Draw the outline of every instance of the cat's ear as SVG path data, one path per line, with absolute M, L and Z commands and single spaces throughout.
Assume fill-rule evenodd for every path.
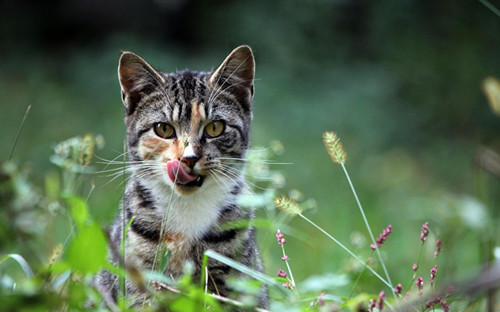
M 141 100 L 141 97 L 148 93 L 156 87 L 159 87 L 165 83 L 165 81 L 161 74 L 157 71 L 143 59 L 137 55 L 131 52 L 123 52 L 119 61 L 118 74 L 122 92 L 122 100 L 127 110 L 127 114 L 131 114 L 135 111 Z
M 254 91 L 254 85 L 255 63 L 253 53 L 250 47 L 245 45 L 242 45 L 233 50 L 224 61 L 210 76 L 209 81 L 213 88 L 218 92 L 225 90 L 234 94 L 246 109 L 250 109 Z

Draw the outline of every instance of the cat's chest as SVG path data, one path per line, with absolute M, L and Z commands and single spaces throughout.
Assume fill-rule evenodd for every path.
M 153 190 L 156 203 L 157 218 L 162 219 L 163 233 L 172 233 L 188 243 L 198 240 L 207 232 L 210 227 L 216 224 L 221 210 L 229 201 L 227 194 L 208 188 L 194 194 L 186 196 L 181 196 L 174 193 L 167 192 L 160 190 Z

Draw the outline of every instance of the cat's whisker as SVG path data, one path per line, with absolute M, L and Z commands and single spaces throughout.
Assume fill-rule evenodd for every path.
M 230 162 L 231 160 L 237 162 L 245 162 L 243 163 L 251 162 L 262 163 L 272 165 L 291 165 L 294 163 L 289 163 L 275 162 L 271 160 L 262 159 L 252 160 L 251 161 L 245 158 L 225 157 L 217 157 L 217 160 L 225 160 L 227 163 L 228 159 Z
M 257 189 L 262 190 L 266 190 L 269 188 L 264 188 L 257 185 L 256 184 L 245 180 L 244 182 L 245 184 Z M 227 170 L 229 168 L 224 168 L 226 173 L 232 176 L 239 177 L 241 177 L 242 174 L 233 171 Z M 269 181 L 270 180 L 272 180 L 273 179 L 263 178 L 256 177 L 256 178 Z M 232 169 L 231 167 L 230 169 Z
M 209 172 L 209 174 L 213 179 L 220 189 L 223 190 L 225 185 L 223 185 L 219 184 L 222 183 L 224 184 L 223 181 L 221 181 L 219 177 L 213 172 Z

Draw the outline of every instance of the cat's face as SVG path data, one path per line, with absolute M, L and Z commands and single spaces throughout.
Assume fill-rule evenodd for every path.
M 123 53 L 120 59 L 119 77 L 122 88 L 122 97 L 126 110 L 127 141 L 129 156 L 138 177 L 170 186 L 179 194 L 185 195 L 194 193 L 210 184 L 222 187 L 228 187 L 239 179 L 243 156 L 249 144 L 250 126 L 252 117 L 251 106 L 253 94 L 254 60 L 251 49 L 245 45 L 235 49 L 215 71 L 211 73 L 187 71 L 165 74 L 156 70 L 138 56 L 129 52 Z

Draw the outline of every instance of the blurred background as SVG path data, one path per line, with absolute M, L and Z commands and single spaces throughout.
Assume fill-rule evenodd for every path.
M 252 143 L 254 147 L 275 147 L 267 156 L 275 162 L 292 164 L 269 166 L 273 182 L 261 186 L 277 188 L 275 194 L 286 194 L 305 204 L 305 214 L 365 259 L 372 256 L 366 230 L 342 169 L 331 161 L 320 138 L 324 131 L 335 131 L 341 139 L 348 156 L 347 166 L 376 236 L 390 223 L 394 231 L 381 249 L 394 283 L 407 283 L 412 277 L 411 265 L 417 261 L 421 244 L 419 237 L 422 223 L 430 222 L 431 235 L 422 257 L 423 277 L 437 262 L 442 278 L 464 278 L 492 259 L 499 239 L 500 182 L 495 158 L 500 152 L 500 117 L 494 114 L 481 87 L 487 76 L 500 77 L 500 17 L 480 1 L 352 0 L 201 1 L 197 0 L 108 0 L 24 1 L 4 0 L 0 2 L 0 129 L 1 159 L 7 159 L 25 111 L 32 105 L 13 155 L 39 193 L 46 193 L 48 177 L 58 169 L 49 159 L 57 142 L 86 133 L 101 134 L 106 144 L 94 154 L 105 159 L 113 159 L 122 153 L 124 136 L 123 113 L 116 70 L 120 52 L 127 50 L 139 54 L 157 68 L 166 72 L 187 68 L 206 71 L 217 67 L 232 49 L 241 44 L 251 44 L 257 59 Z M 258 211 L 258 217 L 269 217 L 272 225 L 258 231 L 267 272 L 272 275 L 283 266 L 274 234 L 280 226 L 288 241 L 286 248 L 296 281 L 324 273 L 345 274 L 353 281 L 361 271 L 347 254 L 299 218 L 291 219 L 269 207 Z M 29 247 L 23 239 L 10 237 L 13 222 L 20 222 L 20 231 L 38 225 L 15 220 L 13 215 L 2 218 L 0 252 L 18 252 L 29 256 L 36 265 L 44 262 L 52 247 L 65 238 L 58 223 L 46 225 L 41 241 Z M 96 173 L 81 183 L 85 195 L 94 186 L 88 200 L 93 217 L 106 226 L 115 217 L 121 197 L 122 184 Z M 365 271 L 354 291 L 377 292 L 384 286 Z M 443 249 L 437 261 L 433 256 L 436 238 L 442 238 Z M 352 290 L 352 282 L 332 292 L 347 297 Z M 41 214 L 59 213 L 42 207 Z M 96 163 L 95 170 L 102 170 L 105 165 Z

